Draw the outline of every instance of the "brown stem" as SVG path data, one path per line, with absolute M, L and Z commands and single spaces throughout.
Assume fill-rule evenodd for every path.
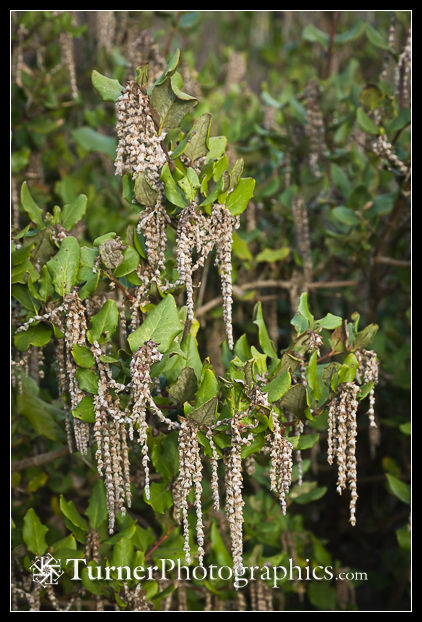
M 401 260 L 388 257 L 379 256 L 374 258 L 374 262 L 400 267 L 407 267 L 411 266 L 411 261 L 409 260 Z
M 64 457 L 70 453 L 69 449 L 66 445 L 57 449 L 28 458 L 16 461 L 12 461 L 11 466 L 11 471 L 13 472 L 23 470 L 30 467 L 35 466 L 40 466 L 47 463 L 52 461 L 58 458 Z
M 176 32 L 179 21 L 182 15 L 182 12 L 179 12 L 176 16 L 171 30 L 165 45 L 164 51 L 164 55 L 165 57 L 168 53 L 171 45 L 171 43 Z
M 326 78 L 330 78 L 329 77 L 331 73 L 332 61 L 334 42 L 339 11 L 333 11 L 332 21 L 331 25 L 329 45 L 327 55 Z
M 130 301 L 134 303 L 135 299 L 118 280 L 115 276 L 105 271 L 105 273 L 111 281 L 115 283 L 121 290 Z
M 174 525 L 150 550 L 150 551 L 146 553 L 144 559 L 148 559 L 157 548 L 166 540 L 176 527 Z

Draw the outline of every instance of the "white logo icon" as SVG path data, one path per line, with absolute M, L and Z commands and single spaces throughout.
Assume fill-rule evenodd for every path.
M 30 567 L 33 575 L 33 581 L 34 581 L 43 585 L 57 585 L 59 579 L 64 573 L 60 566 L 60 562 L 55 559 L 49 552 L 46 556 L 37 557 Z

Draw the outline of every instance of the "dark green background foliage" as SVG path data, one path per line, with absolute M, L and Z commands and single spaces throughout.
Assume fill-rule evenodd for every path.
M 305 201 L 309 222 L 313 272 L 307 302 L 315 318 L 348 318 L 350 343 L 357 343 L 356 327 L 380 326 L 368 348 L 374 348 L 381 362 L 375 409 L 381 437 L 374 456 L 370 452 L 367 417 L 358 418 L 358 504 L 356 528 L 348 524 L 348 501 L 335 493 L 336 472 L 326 464 L 326 419 L 310 421 L 302 447 L 320 446 L 320 455 L 311 461 L 310 449 L 304 449 L 305 482 L 300 490 L 293 485 L 287 516 L 283 517 L 265 478 L 265 462 L 257 458 L 256 477 L 245 482 L 245 563 L 285 563 L 290 554 L 282 549 L 283 533 L 290 533 L 299 560 L 366 572 L 369 580 L 355 583 L 357 600 L 345 606 L 361 610 L 409 610 L 410 504 L 410 183 L 408 177 L 374 151 L 376 136 L 386 136 L 400 161 L 410 165 L 410 107 L 402 74 L 396 90 L 394 73 L 410 27 L 410 12 L 396 12 L 395 40 L 388 41 L 392 12 L 200 11 L 115 12 L 115 31 L 110 45 L 100 45 L 96 12 L 59 13 L 32 11 L 12 13 L 12 313 L 14 329 L 45 308 L 45 303 L 67 293 L 73 285 L 82 283 L 81 298 L 106 290 L 109 280 L 91 275 L 102 236 L 113 231 L 128 245 L 124 262 L 113 274 L 127 290 L 137 283 L 134 271 L 144 256 L 143 241 L 134 231 L 140 214 L 129 181 L 113 174 L 116 141 L 114 100 L 127 80 L 135 78 L 129 66 L 131 40 L 148 30 L 165 64 L 181 49 L 178 69 L 184 80 L 183 90 L 200 101 L 181 123 L 181 132 L 188 132 L 193 122 L 206 112 L 212 115 L 210 137 L 227 136 L 227 168 L 244 159 L 243 177 L 256 179 L 253 195 L 233 239 L 233 323 L 237 360 L 243 363 L 260 350 L 274 361 L 296 336 L 309 328 L 306 302 L 295 316 L 299 295 L 304 286 L 304 260 L 294 228 L 292 204 L 298 195 Z M 100 532 L 102 558 L 137 565 L 152 559 L 182 557 L 183 538 L 172 517 L 172 497 L 167 487 L 177 473 L 177 433 L 149 437 L 150 454 L 157 477 L 148 503 L 135 487 L 133 507 L 112 537 L 107 535 L 104 489 L 96 474 L 94 455 L 66 454 L 63 406 L 57 392 L 51 324 L 37 324 L 12 339 L 15 361 L 31 346 L 45 346 L 45 377 L 35 382 L 31 369 L 20 394 L 13 388 L 12 457 L 18 466 L 12 469 L 12 561 L 14 577 L 25 575 L 34 556 L 50 550 L 57 559 L 81 555 L 89 527 Z M 201 327 L 184 348 L 206 395 L 209 363 L 219 376 L 234 370 L 225 342 L 218 273 L 210 268 L 195 311 Z M 274 610 L 342 610 L 335 584 L 283 584 L 283 599 L 275 593 Z M 311 79 L 317 80 L 325 143 L 316 170 L 308 163 L 313 141 L 307 132 L 306 93 Z M 216 515 L 207 514 L 207 554 L 213 563 L 230 563 L 229 547 Z M 84 579 L 87 602 L 100 595 L 125 610 L 117 580 L 105 589 Z M 97 391 L 88 352 L 78 352 L 79 383 L 90 396 Z M 73 93 L 68 68 L 63 61 L 60 40 L 66 32 L 73 40 L 78 93 Z M 130 357 L 114 338 L 110 345 L 116 377 L 127 377 Z M 206 585 L 229 608 L 233 608 L 234 591 L 224 585 Z M 203 584 L 188 592 L 188 608 L 203 610 Z M 158 610 L 163 596 L 154 580 L 144 585 L 148 599 Z M 56 460 L 27 466 L 19 461 L 58 449 Z M 174 277 L 174 232 L 169 228 L 167 275 Z M 60 602 L 68 600 L 74 587 L 66 576 L 61 582 Z M 71 232 L 59 249 L 50 238 L 53 229 Z M 325 319 L 324 352 L 330 351 L 330 332 L 339 326 Z M 110 304 L 105 324 L 112 335 L 118 321 Z M 179 206 L 167 183 L 167 197 L 175 214 Z M 78 416 L 90 420 L 89 396 Z M 180 289 L 174 293 L 179 308 L 185 303 Z M 180 138 L 177 128 L 168 134 L 174 145 Z M 174 387 L 180 369 L 175 366 L 170 382 Z M 151 555 L 147 554 L 163 536 L 168 536 Z

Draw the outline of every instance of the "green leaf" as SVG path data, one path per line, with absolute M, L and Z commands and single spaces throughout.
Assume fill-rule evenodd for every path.
M 168 391 L 170 396 L 176 401 L 182 404 L 193 400 L 198 387 L 195 371 L 190 367 L 184 367 L 180 373 L 175 384 L 170 387 Z
M 288 369 L 277 376 L 272 380 L 264 387 L 261 389 L 268 394 L 268 401 L 272 403 L 282 398 L 286 394 L 290 387 L 291 383 L 291 377 Z
M 37 387 L 32 379 L 24 379 L 22 392 L 17 398 L 17 411 L 18 415 L 23 415 L 28 420 L 35 432 L 51 440 L 63 441 L 65 436 L 61 426 L 57 423 L 57 419 L 63 417 L 63 411 L 41 399 L 37 394 Z
M 97 91 L 101 97 L 103 101 L 111 101 L 115 102 L 121 94 L 123 90 L 123 86 L 117 80 L 109 78 L 103 75 L 97 71 L 93 69 L 91 76 L 92 83 L 94 87 Z
M 411 112 L 410 108 L 404 108 L 398 113 L 397 117 L 386 123 L 386 129 L 389 134 L 400 130 L 411 123 Z
M 81 194 L 71 203 L 65 205 L 61 214 L 61 223 L 66 230 L 69 231 L 83 218 L 86 212 L 87 202 L 87 195 Z
M 164 81 L 176 71 L 180 58 L 180 50 L 178 47 L 174 53 L 160 77 L 155 81 L 150 90 L 149 95 L 151 94 L 156 85 L 162 84 Z
M 93 487 L 92 492 L 87 509 L 85 513 L 89 520 L 89 524 L 92 529 L 98 530 L 107 519 L 107 507 L 105 487 L 102 480 L 98 479 Z
M 88 529 L 87 521 L 82 517 L 74 505 L 73 501 L 67 502 L 64 498 L 62 494 L 60 494 L 59 505 L 61 511 L 66 518 L 74 525 L 85 531 Z
M 135 197 L 139 204 L 145 206 L 150 207 L 154 207 L 157 201 L 158 191 L 153 188 L 148 181 L 146 175 L 142 172 L 137 175 L 135 180 L 134 189 Z
M 14 344 L 17 349 L 21 351 L 24 351 L 28 349 L 30 345 L 41 347 L 45 346 L 51 339 L 52 333 L 49 325 L 42 323 L 33 323 L 28 329 L 22 332 L 15 334 L 14 339 Z
M 367 84 L 362 90 L 359 100 L 361 104 L 370 110 L 373 111 L 380 107 L 383 103 L 384 99 L 384 95 L 381 89 L 377 85 L 373 84 Z
M 71 133 L 74 139 L 80 147 L 89 152 L 91 151 L 96 152 L 104 153 L 108 155 L 113 159 L 116 157 L 116 148 L 117 144 L 115 138 L 101 133 L 88 126 L 74 129 Z
M 255 185 L 255 179 L 251 178 L 241 178 L 238 184 L 228 196 L 226 202 L 226 206 L 230 213 L 234 216 L 241 214 L 246 208 L 249 201 L 253 196 Z
M 376 324 L 370 324 L 363 329 L 363 330 L 358 332 L 355 337 L 353 344 L 355 349 L 356 347 L 365 348 L 371 344 L 378 330 L 379 326 Z
M 227 136 L 214 136 L 209 138 L 208 145 L 209 152 L 206 156 L 206 164 L 213 160 L 218 160 L 225 151 L 227 143 Z
M 201 11 L 190 11 L 187 13 L 183 14 L 179 21 L 178 26 L 179 28 L 188 29 L 197 26 L 201 16 Z
M 255 437 L 249 445 L 244 445 L 241 450 L 241 456 L 243 460 L 254 453 L 259 453 L 265 444 L 265 438 L 262 434 Z
M 232 560 L 231 556 L 226 547 L 220 534 L 219 528 L 214 520 L 211 525 L 211 530 L 210 534 L 211 542 L 211 547 L 213 552 L 220 567 L 225 566 L 232 567 Z
M 95 412 L 93 398 L 92 396 L 84 396 L 81 400 L 75 409 L 72 410 L 72 416 L 85 422 L 90 423 L 95 423 Z
M 181 83 L 181 78 L 179 74 L 169 72 L 165 79 L 157 81 L 153 87 L 150 96 L 150 104 L 158 118 L 158 134 L 161 134 L 163 129 L 170 129 L 180 127 L 185 115 L 193 109 L 197 105 L 198 101 L 196 98 L 180 91 Z
M 307 292 L 303 292 L 300 296 L 300 297 L 298 305 L 298 310 L 299 314 L 303 316 L 308 322 L 310 327 L 311 326 L 313 325 L 314 317 L 309 310 L 308 305 L 308 294 Z
M 337 602 L 336 589 L 327 581 L 310 581 L 307 592 L 310 603 L 316 608 L 323 611 L 335 611 L 337 607 Z
M 116 237 L 116 233 L 114 232 L 109 232 L 107 233 L 102 235 L 94 239 L 93 244 L 96 248 L 100 246 L 105 242 Z
M 353 27 L 346 31 L 335 36 L 334 41 L 335 44 L 344 44 L 349 43 L 357 39 L 363 34 L 366 29 L 367 25 L 365 22 L 357 22 Z
M 324 329 L 331 330 L 341 326 L 342 322 L 343 321 L 341 317 L 328 313 L 328 314 L 319 320 L 318 320 L 314 323 Z
M 357 399 L 360 401 L 364 399 L 370 392 L 374 385 L 375 384 L 371 381 L 361 386 L 360 390 L 357 395 Z
M 313 501 L 317 500 L 323 497 L 327 491 L 327 487 L 323 486 L 324 487 L 318 487 L 314 488 L 308 492 L 298 496 L 294 500 L 295 502 L 301 504 L 306 504 Z
M 178 474 L 179 465 L 178 446 L 178 434 L 175 430 L 166 435 L 152 438 L 151 460 L 157 473 L 161 475 L 163 479 L 168 482 L 174 479 Z
M 31 221 L 35 223 L 40 228 L 45 227 L 43 220 L 43 213 L 41 209 L 35 202 L 32 197 L 26 182 L 23 183 L 21 187 L 20 200 L 23 208 L 28 215 Z
M 320 436 L 318 432 L 313 434 L 302 434 L 299 438 L 298 443 L 296 449 L 301 450 L 303 450 L 311 448 L 318 442 Z
M 308 386 L 312 389 L 312 395 L 315 401 L 318 401 L 320 398 L 322 393 L 321 388 L 318 377 L 317 368 L 317 351 L 315 350 L 312 354 L 309 360 L 308 366 L 306 372 L 306 378 Z
M 356 116 L 357 122 L 360 128 L 365 132 L 374 135 L 379 135 L 379 128 L 375 122 L 367 115 L 363 108 L 358 108 Z
M 98 394 L 98 378 L 96 374 L 92 369 L 88 369 L 78 368 L 76 371 L 76 376 L 80 389 L 89 393 L 94 394 Z
M 202 371 L 201 379 L 199 388 L 196 395 L 196 406 L 199 406 L 217 395 L 218 391 L 218 384 L 217 379 L 213 370 L 208 368 L 204 367 Z
M 300 418 L 303 417 L 307 402 L 306 401 L 306 389 L 301 383 L 291 386 L 287 393 L 275 404 L 278 406 L 287 410 L 291 411 L 295 416 Z
M 87 332 L 87 336 L 90 343 L 97 341 L 101 344 L 109 340 L 115 331 L 119 320 L 119 314 L 116 302 L 113 300 L 107 300 L 106 302 L 98 313 L 91 317 L 91 329 Z
M 28 550 L 36 555 L 41 556 L 46 553 L 48 546 L 45 538 L 48 528 L 42 524 L 33 508 L 29 508 L 26 513 L 23 520 L 23 527 L 22 536 Z
M 271 249 L 267 248 L 260 252 L 256 257 L 257 263 L 262 262 L 275 263 L 273 262 L 281 261 L 288 257 L 290 253 L 290 248 L 286 246 L 276 249 Z
M 131 246 L 130 246 L 124 250 L 123 254 L 124 258 L 121 264 L 116 268 L 114 272 L 114 276 L 119 277 L 129 274 L 137 269 L 140 259 L 138 252 Z
M 343 224 L 349 226 L 353 226 L 357 225 L 361 222 L 355 211 L 350 208 L 343 206 L 339 206 L 332 209 L 331 213 L 334 218 Z
M 247 242 L 234 231 L 233 230 L 232 241 L 232 250 L 235 256 L 242 260 L 247 261 L 252 261 L 253 256 L 250 250 Z
M 404 550 L 411 551 L 411 531 L 408 525 L 404 525 L 404 526 L 396 530 L 396 535 L 399 546 Z
M 341 192 L 343 196 L 348 197 L 351 191 L 351 185 L 347 175 L 343 169 L 335 163 L 331 163 L 330 168 L 330 172 L 332 180 L 334 184 Z
M 95 363 L 95 359 L 89 348 L 86 346 L 82 346 L 75 344 L 72 349 L 72 355 L 77 365 L 83 368 L 88 368 L 92 367 Z
M 320 44 L 324 49 L 328 48 L 329 39 L 329 35 L 322 31 L 312 24 L 307 24 L 304 28 L 302 32 L 302 38 L 310 42 L 316 42 Z
M 189 201 L 180 187 L 175 181 L 170 170 L 168 163 L 166 162 L 162 169 L 161 174 L 161 179 L 164 183 L 165 191 L 165 195 L 168 200 L 175 205 L 182 208 L 189 205 Z
M 122 537 L 114 546 L 112 555 L 111 564 L 117 568 L 122 568 L 125 566 L 131 566 L 134 550 L 134 545 L 131 539 L 126 537 Z
M 61 243 L 58 253 L 47 262 L 47 266 L 50 273 L 55 291 L 62 297 L 69 293 L 77 283 L 80 257 L 80 247 L 78 241 L 72 236 L 67 236 Z
M 264 353 L 271 358 L 277 358 L 277 354 L 275 350 L 272 342 L 269 337 L 268 333 L 263 317 L 262 310 L 262 306 L 261 302 L 258 302 L 255 307 L 254 312 L 254 322 L 258 327 L 259 343 Z
M 394 50 L 390 48 L 387 41 L 384 36 L 375 29 L 372 25 L 368 23 L 366 29 L 366 34 L 368 39 L 371 43 L 377 47 L 390 52 L 394 54 Z
M 411 422 L 407 422 L 400 425 L 399 428 L 402 433 L 406 435 L 411 435 Z
M 152 507 L 154 511 L 160 514 L 164 514 L 164 512 L 172 507 L 173 501 L 171 492 L 167 488 L 167 483 L 162 483 L 152 482 L 150 485 L 150 498 L 146 499 L 144 493 L 144 500 Z
M 160 352 L 164 353 L 169 349 L 174 338 L 184 329 L 180 321 L 175 301 L 172 295 L 168 294 L 154 309 L 148 313 L 146 318 L 142 324 L 128 338 L 128 342 L 133 353 L 144 343 L 150 339 L 156 343 Z
M 338 384 L 352 382 L 355 378 L 357 369 L 359 365 L 357 360 L 354 354 L 352 352 L 346 356 L 339 370 L 338 375 Z
M 190 134 L 191 137 L 189 139 L 184 153 L 192 162 L 204 156 L 208 153 L 208 145 L 212 116 L 210 113 L 204 113 L 194 121 Z
M 218 397 L 213 397 L 207 401 L 203 403 L 197 408 L 188 413 L 187 416 L 193 420 L 200 425 L 204 426 L 208 426 L 212 425 L 215 421 L 218 402 Z
M 296 313 L 293 317 L 290 322 L 292 324 L 296 331 L 298 335 L 300 335 L 304 333 L 308 328 L 309 327 L 309 323 L 307 319 L 302 315 L 300 313 Z
M 248 361 L 251 357 L 251 353 L 246 334 L 243 334 L 236 342 L 234 346 L 234 354 L 238 356 L 242 361 Z
M 409 484 L 403 482 L 394 476 L 386 472 L 386 475 L 390 492 L 403 502 L 410 505 L 411 497 L 411 490 Z

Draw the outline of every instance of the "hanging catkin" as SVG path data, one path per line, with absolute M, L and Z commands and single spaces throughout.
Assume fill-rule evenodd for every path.
M 356 442 L 357 430 L 356 416 L 358 405 L 357 394 L 359 390 L 359 385 L 353 382 L 340 385 L 338 393 L 330 403 L 328 414 L 328 446 L 327 459 L 330 465 L 336 460 L 338 469 L 337 490 L 339 494 L 348 486 L 350 490 L 350 523 L 355 527 L 356 521 L 357 482 Z

